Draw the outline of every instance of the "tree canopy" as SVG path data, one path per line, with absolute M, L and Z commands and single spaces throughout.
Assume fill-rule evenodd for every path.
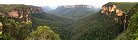
M 30 36 L 25 39 L 26 40 L 61 40 L 58 34 L 57 34 L 50 29 L 50 27 L 44 26 L 38 26 L 36 31 L 33 31 Z

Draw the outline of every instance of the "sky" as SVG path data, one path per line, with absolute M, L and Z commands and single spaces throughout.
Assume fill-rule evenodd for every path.
M 74 5 L 81 4 L 90 5 L 94 5 L 96 7 L 100 7 L 104 4 L 108 3 L 109 2 L 138 2 L 138 0 L 0 0 L 0 4 L 23 4 L 28 5 L 41 6 L 48 6 L 52 7 L 64 5 Z

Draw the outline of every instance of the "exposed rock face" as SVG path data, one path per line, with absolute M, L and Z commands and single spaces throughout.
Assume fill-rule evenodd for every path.
M 0 14 L 1 16 L 5 16 L 11 18 L 12 18 L 18 21 L 24 21 L 28 22 L 30 19 L 29 15 L 30 16 L 29 14 L 31 13 L 30 7 L 26 5 L 21 5 L 17 4 L 17 5 L 12 4 L 14 5 L 9 5 L 3 4 L 4 6 L 5 7 L 1 6 L 0 7 L 1 8 L 0 11 L 1 9 Z M 1 5 L 2 5 L 2 4 L 1 3 Z
M 34 6 L 30 5 L 25 5 L 21 4 L 20 6 L 20 4 L 14 5 L 15 4 L 11 5 L 1 4 L 0 5 L 4 5 L 5 6 L 0 6 L 1 10 L 0 8 L 0 14 L 1 16 L 5 16 L 11 18 L 12 18 L 18 21 L 25 21 L 26 22 L 31 21 L 30 16 L 32 16 L 28 14 L 33 13 L 42 13 L 43 11 L 41 7 Z
M 33 13 L 42 13 L 43 11 L 44 10 L 40 7 L 32 6 L 34 7 L 31 7 L 32 14 Z
M 7 16 L 11 18 L 15 18 L 19 21 L 24 21 L 28 22 L 30 19 L 29 15 L 30 11 L 30 8 L 22 8 L 21 10 L 17 9 L 15 9 L 7 13 Z
M 105 13 L 103 14 L 109 15 L 117 9 L 117 6 L 113 4 L 108 5 L 110 4 L 106 4 L 102 6 L 102 8 L 101 13 Z
M 30 8 L 24 8 L 24 9 L 20 11 L 20 14 L 19 19 L 26 21 L 29 21 L 30 19 L 29 15 L 30 17 L 29 12 L 30 14 Z
M 19 16 L 19 12 L 16 10 L 12 10 L 12 11 L 7 13 L 7 14 L 9 17 L 13 17 L 18 18 Z

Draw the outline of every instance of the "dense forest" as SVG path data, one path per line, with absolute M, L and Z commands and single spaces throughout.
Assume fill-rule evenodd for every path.
M 125 23 L 127 20 L 127 24 L 123 24 L 115 13 L 117 13 L 118 12 L 113 12 L 109 15 L 100 12 L 104 10 L 101 8 L 94 8 L 93 6 L 88 8 L 87 9 L 88 5 L 75 5 L 78 7 L 71 6 L 67 6 L 67 8 L 64 7 L 66 6 L 61 6 L 57 8 L 54 10 L 49 11 L 43 10 L 43 8 L 36 6 L 20 4 L 9 4 L 11 5 L 4 4 L 0 4 L 0 40 L 138 40 L 138 3 L 136 2 L 110 2 L 105 4 L 106 5 L 112 5 L 112 4 L 117 6 L 117 9 L 119 9 L 125 13 L 125 17 L 126 19 L 125 21 L 123 20 Z M 108 12 L 107 9 L 106 11 Z

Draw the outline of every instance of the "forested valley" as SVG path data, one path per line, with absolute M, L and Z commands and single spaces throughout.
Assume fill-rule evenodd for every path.
M 47 11 L 44 8 L 36 6 L 31 5 L 17 4 L 9 4 L 11 5 L 4 4 L 0 4 L 0 40 L 138 40 L 138 2 L 108 2 L 100 8 L 95 7 L 91 5 L 82 5 L 84 4 L 76 5 L 68 5 L 60 6 L 53 10 Z

